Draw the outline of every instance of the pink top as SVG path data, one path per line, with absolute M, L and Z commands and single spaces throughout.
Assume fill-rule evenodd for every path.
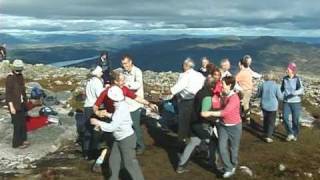
M 223 124 L 228 125 L 236 125 L 240 123 L 241 123 L 240 110 L 240 99 L 238 95 L 234 93 L 235 94 L 229 95 L 231 96 L 226 97 L 225 101 L 225 105 L 221 113 Z

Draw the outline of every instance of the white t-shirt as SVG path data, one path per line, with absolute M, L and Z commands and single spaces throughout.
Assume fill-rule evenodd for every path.
M 84 107 L 93 107 L 97 99 L 101 93 L 104 89 L 102 80 L 96 77 L 93 77 L 87 82 L 86 87 L 86 98 L 85 102 Z

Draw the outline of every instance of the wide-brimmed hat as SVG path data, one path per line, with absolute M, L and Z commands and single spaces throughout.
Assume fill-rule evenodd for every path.
M 23 70 L 24 68 L 24 64 L 22 60 L 17 59 L 13 61 L 12 65 L 12 69 L 15 70 Z
M 110 99 L 114 101 L 120 101 L 124 100 L 124 96 L 123 92 L 121 88 L 117 86 L 113 86 L 110 88 L 109 89 L 107 94 Z

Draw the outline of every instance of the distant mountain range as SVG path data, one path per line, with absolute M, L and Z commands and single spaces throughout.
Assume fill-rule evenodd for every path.
M 97 56 L 101 51 L 106 49 L 110 51 L 112 61 L 115 67 L 120 66 L 120 59 L 123 54 L 131 54 L 134 58 L 135 64 L 145 70 L 149 69 L 156 71 L 177 71 L 181 69 L 181 64 L 186 57 L 192 57 L 199 65 L 201 57 L 206 56 L 210 57 L 216 65 L 221 59 L 226 57 L 230 59 L 232 63 L 234 72 L 236 70 L 239 59 L 245 54 L 249 54 L 254 58 L 253 67 L 258 71 L 265 71 L 271 69 L 283 69 L 289 61 L 295 61 L 298 65 L 299 70 L 305 73 L 313 73 L 320 74 L 320 38 L 284 37 L 247 37 L 227 36 L 221 37 L 207 36 L 203 37 L 186 35 L 174 36 L 138 35 L 110 35 L 106 36 L 84 35 L 80 37 L 76 35 L 72 37 L 65 35 L 51 35 L 51 37 L 37 37 L 30 42 L 30 37 L 24 38 L 0 34 L 0 42 L 6 42 L 9 46 L 9 59 L 20 58 L 29 63 L 39 63 L 50 64 L 65 61 L 69 61 L 67 64 L 70 65 L 89 67 L 94 66 L 95 62 L 93 60 L 83 61 L 76 60 Z M 74 63 L 68 60 L 75 60 Z

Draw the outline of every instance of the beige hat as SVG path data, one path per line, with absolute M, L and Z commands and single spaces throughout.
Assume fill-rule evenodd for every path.
M 22 60 L 17 59 L 15 60 L 14 60 L 12 64 L 12 68 L 15 70 L 23 70 L 24 68 L 24 64 Z
M 117 86 L 113 86 L 110 88 L 109 89 L 107 94 L 110 99 L 114 101 L 120 101 L 124 100 L 124 96 L 123 92 L 121 88 Z
M 96 76 L 98 76 L 103 73 L 103 71 L 101 67 L 99 66 L 97 66 L 92 72 L 91 70 L 91 75 Z

